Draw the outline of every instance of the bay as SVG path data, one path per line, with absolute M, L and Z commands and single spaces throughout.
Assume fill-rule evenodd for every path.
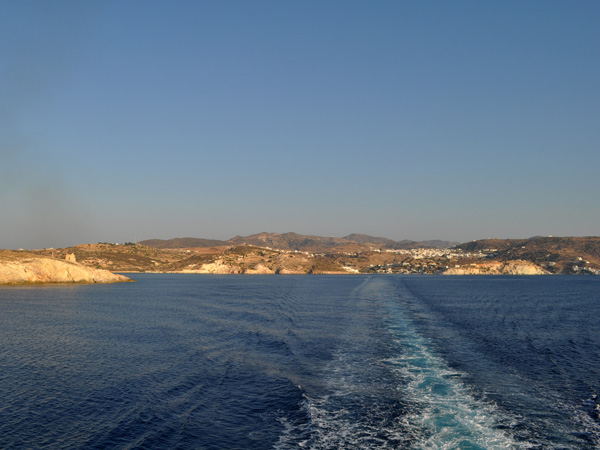
M 0 289 L 0 448 L 244 449 L 433 448 L 598 448 L 600 444 L 599 402 L 600 378 L 600 341 L 596 324 L 600 311 L 600 278 L 589 277 L 311 276 L 222 276 L 179 274 L 134 274 L 137 284 L 13 287 Z

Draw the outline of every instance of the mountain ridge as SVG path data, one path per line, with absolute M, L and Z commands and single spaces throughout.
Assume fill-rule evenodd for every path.
M 418 241 L 407 240 L 397 241 L 383 237 L 377 237 L 364 234 L 355 233 L 342 237 L 326 237 L 314 235 L 303 235 L 295 232 L 277 233 L 262 232 L 246 236 L 238 235 L 226 241 L 191 237 L 166 239 L 152 239 L 140 241 L 139 244 L 159 249 L 194 248 L 213 247 L 237 245 L 250 245 L 273 248 L 284 250 L 309 251 L 323 251 L 346 246 L 370 246 L 383 249 L 445 248 L 450 248 L 460 243 L 440 240 Z
M 182 238 L 174 238 L 166 240 L 160 239 L 151 239 L 139 242 L 139 244 L 145 245 L 149 247 L 160 249 L 170 248 L 174 249 L 179 248 L 191 248 L 214 247 L 231 245 L 226 241 L 188 237 Z

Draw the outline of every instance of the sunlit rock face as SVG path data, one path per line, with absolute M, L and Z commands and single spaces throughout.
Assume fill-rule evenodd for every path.
M 70 261 L 57 260 L 19 252 L 1 252 L 0 257 L 0 284 L 26 284 L 49 283 L 111 283 L 133 281 L 125 276 L 112 273 L 106 270 L 90 268 Z
M 548 274 L 548 272 L 537 265 L 528 261 L 514 260 L 515 261 L 493 262 L 486 262 L 475 264 L 471 264 L 467 266 L 456 267 L 452 267 L 443 273 L 449 275 L 477 275 L 481 274 L 498 275 L 539 275 Z

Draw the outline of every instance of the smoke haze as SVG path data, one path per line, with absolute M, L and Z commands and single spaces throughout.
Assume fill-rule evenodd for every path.
M 90 215 L 82 199 L 78 197 L 76 187 L 71 185 L 66 174 L 61 172 L 61 161 L 56 159 L 44 148 L 44 136 L 39 136 L 27 120 L 28 114 L 39 109 L 51 112 L 54 87 L 60 86 L 77 52 L 77 39 L 73 39 L 82 23 L 71 19 L 79 10 L 74 3 L 31 3 L 27 12 L 19 17 L 10 14 L 8 1 L 0 9 L 6 19 L 1 23 L 10 33 L 11 39 L 0 43 L 1 58 L 0 69 L 0 185 L 0 248 L 37 247 L 60 246 L 78 243 L 90 230 Z

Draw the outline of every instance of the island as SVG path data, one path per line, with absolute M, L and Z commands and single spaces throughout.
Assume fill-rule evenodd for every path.
M 155 239 L 138 242 L 82 244 L 66 248 L 50 248 L 10 253 L 32 259 L 36 257 L 59 261 L 68 282 L 84 282 L 75 280 L 94 280 L 89 282 L 105 282 L 106 272 L 91 272 L 74 277 L 76 267 L 65 263 L 79 264 L 89 270 L 105 270 L 113 272 L 236 274 L 428 274 L 455 275 L 600 275 L 600 237 L 534 237 L 526 239 L 484 239 L 463 243 L 439 241 L 397 241 L 355 233 L 344 237 L 325 237 L 287 233 L 260 233 L 248 236 L 237 236 L 226 241 L 195 238 Z M 22 269 L 18 279 L 27 279 Z M 6 265 L 0 258 L 0 267 Z M 43 276 L 38 276 L 37 280 L 44 280 Z

